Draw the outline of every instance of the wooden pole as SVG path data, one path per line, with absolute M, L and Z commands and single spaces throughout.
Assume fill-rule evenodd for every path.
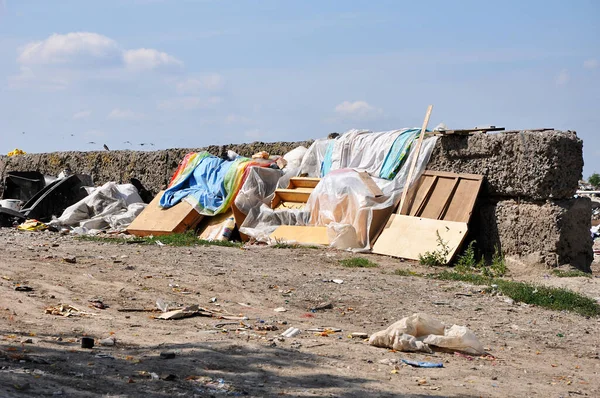
M 410 187 L 414 172 L 419 156 L 422 143 L 429 121 L 433 106 L 434 105 L 429 105 L 427 110 L 420 134 L 415 148 L 414 150 L 414 154 L 403 189 L 398 214 L 402 214 L 404 204 L 405 204 L 407 193 Z

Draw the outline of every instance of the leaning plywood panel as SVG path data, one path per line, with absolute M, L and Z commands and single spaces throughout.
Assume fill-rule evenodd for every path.
M 467 232 L 467 223 L 446 221 L 392 214 L 385 228 L 373 246 L 374 253 L 409 259 L 416 260 L 427 252 L 442 251 L 445 256 L 446 263 L 450 262 L 457 250 L 461 247 Z M 439 246 L 439 238 L 443 241 L 446 249 Z
M 327 227 L 323 226 L 287 226 L 279 226 L 270 236 L 273 240 L 280 241 L 290 242 L 306 244 L 329 245 L 330 242 L 327 235 Z
M 472 212 L 483 181 L 483 176 L 471 174 L 459 174 L 426 170 L 420 178 L 409 190 L 404 207 L 397 213 L 418 217 L 450 221 L 468 222 Z
M 195 228 L 203 217 L 189 203 L 182 201 L 169 209 L 163 209 L 159 207 L 159 201 L 164 191 L 161 191 L 130 225 L 126 231 L 136 236 L 163 235 L 175 233 L 181 233 L 191 229 Z

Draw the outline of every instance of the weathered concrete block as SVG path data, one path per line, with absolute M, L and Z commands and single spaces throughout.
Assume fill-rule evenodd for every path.
M 568 264 L 586 272 L 590 272 L 590 265 L 593 259 L 592 241 L 590 232 L 591 224 L 591 201 L 587 198 L 575 198 L 566 200 L 550 200 L 542 202 L 534 202 L 510 200 L 491 201 L 481 200 L 474 211 L 468 239 L 477 241 L 477 247 L 490 257 L 496 246 L 506 255 L 514 255 L 527 258 L 534 263 L 541 263 L 551 267 Z
M 518 197 L 531 200 L 562 199 L 571 198 L 576 192 L 583 168 L 583 143 L 574 132 L 549 131 L 539 132 L 522 131 L 501 133 L 477 134 L 469 136 L 445 136 L 438 140 L 431 157 L 428 169 L 460 173 L 482 174 L 486 176 L 484 191 L 487 196 Z

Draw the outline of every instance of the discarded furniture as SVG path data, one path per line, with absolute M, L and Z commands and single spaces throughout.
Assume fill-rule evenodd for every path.
M 450 262 L 462 245 L 468 230 L 468 225 L 476 200 L 481 188 L 483 176 L 471 174 L 459 174 L 426 170 L 415 184 L 408 190 L 404 204 L 397 213 L 392 215 L 373 247 L 374 253 L 416 260 L 427 252 L 437 252 L 442 255 L 446 263 Z

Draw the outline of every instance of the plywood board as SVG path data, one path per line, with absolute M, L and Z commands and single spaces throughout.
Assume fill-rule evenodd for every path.
M 321 226 L 280 226 L 269 236 L 273 239 L 279 241 L 291 242 L 305 244 L 329 245 L 329 240 L 327 236 L 327 227 Z
M 383 191 L 382 191 L 372 178 L 367 172 L 358 172 L 358 175 L 369 190 L 372 193 L 373 197 L 379 197 L 384 195 Z
M 410 188 L 403 208 L 398 210 L 398 214 L 449 221 L 468 222 L 470 218 L 483 181 L 483 176 L 471 174 L 459 174 L 426 170 L 415 184 Z
M 427 252 L 433 252 L 441 249 L 438 240 L 438 234 L 448 247 L 448 252 L 446 256 L 446 264 L 450 261 L 464 241 L 467 231 L 467 222 L 455 222 L 392 214 L 385 228 L 373 246 L 374 253 L 415 260 L 419 260 L 419 255 L 423 255 Z
M 168 209 L 163 209 L 159 207 L 160 198 L 165 191 L 161 191 L 143 211 L 136 218 L 127 229 L 127 232 L 136 236 L 163 235 L 175 233 L 181 233 L 196 227 L 203 217 L 188 203 L 183 201 Z

